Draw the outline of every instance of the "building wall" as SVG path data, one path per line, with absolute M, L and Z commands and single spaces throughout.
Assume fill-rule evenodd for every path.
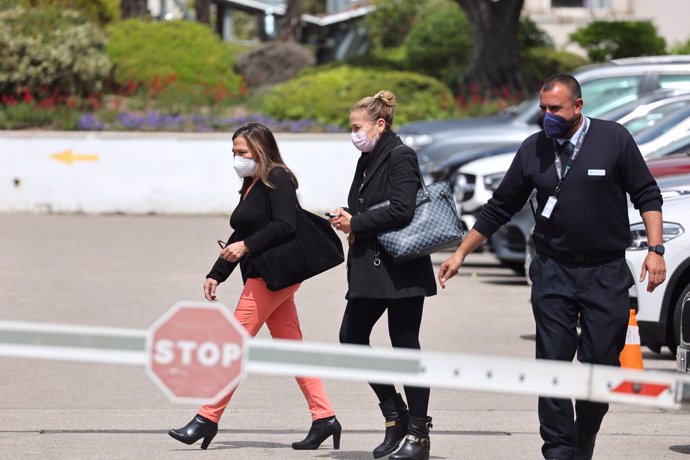
M 585 6 L 578 8 L 561 8 L 553 6 L 555 0 L 525 0 L 522 14 L 529 17 L 533 20 L 552 37 L 557 47 L 584 55 L 584 51 L 576 45 L 569 43 L 569 34 L 595 20 L 651 20 L 656 27 L 658 32 L 666 41 L 669 46 L 690 40 L 690 30 L 686 27 L 687 19 L 690 15 L 690 1 L 682 0 L 585 0 L 581 2 Z
M 690 29 L 687 24 L 690 17 L 690 1 L 684 0 L 632 0 L 636 14 L 644 18 L 652 20 L 660 34 L 664 37 L 669 46 L 687 42 L 690 38 Z

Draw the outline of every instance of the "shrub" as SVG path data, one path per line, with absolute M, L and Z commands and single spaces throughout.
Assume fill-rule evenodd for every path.
M 470 62 L 472 50 L 472 40 L 470 24 L 465 14 L 456 3 L 447 3 L 432 11 L 418 22 L 410 31 L 405 40 L 405 44 L 407 51 L 408 68 L 414 71 L 421 72 L 439 79 L 448 84 L 453 85 L 464 67 Z
M 413 25 L 419 13 L 419 3 L 415 0 L 374 0 L 373 4 L 376 8 L 365 17 L 368 36 L 374 48 L 391 48 L 399 46 L 403 44 L 405 37 Z
M 407 70 L 406 48 L 402 46 L 397 48 L 389 48 L 385 49 L 381 48 L 369 50 L 368 53 L 348 56 L 339 61 L 334 61 L 313 67 L 305 68 L 299 73 L 300 76 L 304 75 L 321 73 L 326 70 L 336 69 L 345 66 L 374 70 L 397 70 L 402 71 Z
M 557 73 L 569 73 L 576 68 L 588 64 L 589 61 L 585 58 L 573 53 L 564 51 L 559 51 L 548 48 L 532 48 L 522 52 L 522 58 L 525 71 L 528 78 L 533 81 L 533 85 L 536 89 L 545 78 Z
M 366 96 L 370 96 L 382 89 L 388 89 L 395 93 L 399 103 L 396 112 L 396 123 L 401 124 L 416 120 L 445 118 L 453 114 L 453 98 L 448 88 L 439 81 L 429 77 L 409 72 L 358 69 L 347 66 L 303 75 L 274 88 L 264 97 L 263 106 L 266 113 L 278 119 L 314 119 L 321 123 L 345 126 L 349 125 L 349 111 L 358 100 Z
M 293 42 L 271 42 L 238 56 L 237 69 L 244 77 L 248 85 L 253 86 L 281 83 L 293 78 L 303 68 L 313 66 L 316 62 L 314 55 L 307 49 Z
M 101 24 L 106 24 L 118 19 L 120 15 L 120 0 L 18 0 L 18 3 L 28 9 L 40 7 L 53 7 L 63 9 L 68 9 L 78 11 L 90 19 Z
M 670 50 L 670 54 L 675 54 L 679 55 L 686 54 L 690 55 L 690 39 L 684 43 L 681 43 L 676 45 Z
M 88 95 L 100 91 L 111 70 L 111 64 L 105 52 L 105 36 L 99 29 L 77 12 L 49 7 L 29 10 L 20 7 L 0 12 L 0 94 L 17 94 L 25 88 L 32 88 L 43 94 L 71 94 Z
M 570 39 L 586 50 L 591 61 L 596 62 L 603 62 L 617 58 L 665 54 L 665 40 L 657 34 L 656 27 L 649 21 L 595 21 L 571 34 Z
M 164 79 L 172 78 L 183 84 L 201 84 L 213 88 L 220 85 L 237 94 L 240 89 L 240 77 L 233 71 L 234 59 L 219 37 L 206 26 L 191 21 L 174 21 L 154 23 L 136 19 L 130 19 L 113 24 L 108 28 L 109 38 L 107 52 L 115 66 L 115 81 L 120 85 L 128 85 L 131 81 L 148 84 L 155 78 Z
M 67 103 L 53 104 L 51 100 L 37 101 L 35 99 L 18 101 L 4 96 L 3 103 L 0 107 L 0 129 L 9 129 L 14 130 L 34 128 L 42 128 L 64 130 L 72 130 L 76 128 L 81 110 L 88 105 L 86 102 L 73 97 L 68 98 Z

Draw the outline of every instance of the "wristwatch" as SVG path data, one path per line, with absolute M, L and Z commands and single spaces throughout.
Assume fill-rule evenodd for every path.
M 662 245 L 653 245 L 655 246 L 650 246 L 649 245 L 648 250 L 654 252 L 663 257 L 663 256 L 665 252 L 665 247 Z

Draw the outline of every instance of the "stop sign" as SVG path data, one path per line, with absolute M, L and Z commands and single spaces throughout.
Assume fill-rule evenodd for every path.
M 183 402 L 204 403 L 219 399 L 236 386 L 242 379 L 245 367 L 247 336 L 243 327 L 231 316 L 223 305 L 215 303 L 180 301 L 159 318 L 148 330 L 146 346 L 146 370 L 149 376 L 173 402 Z

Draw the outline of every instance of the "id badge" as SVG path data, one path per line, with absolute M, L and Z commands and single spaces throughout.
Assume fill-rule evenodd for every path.
M 557 198 L 554 196 L 550 196 L 548 199 L 546 204 L 543 210 L 541 215 L 547 219 L 551 216 L 553 210 L 557 202 Z

